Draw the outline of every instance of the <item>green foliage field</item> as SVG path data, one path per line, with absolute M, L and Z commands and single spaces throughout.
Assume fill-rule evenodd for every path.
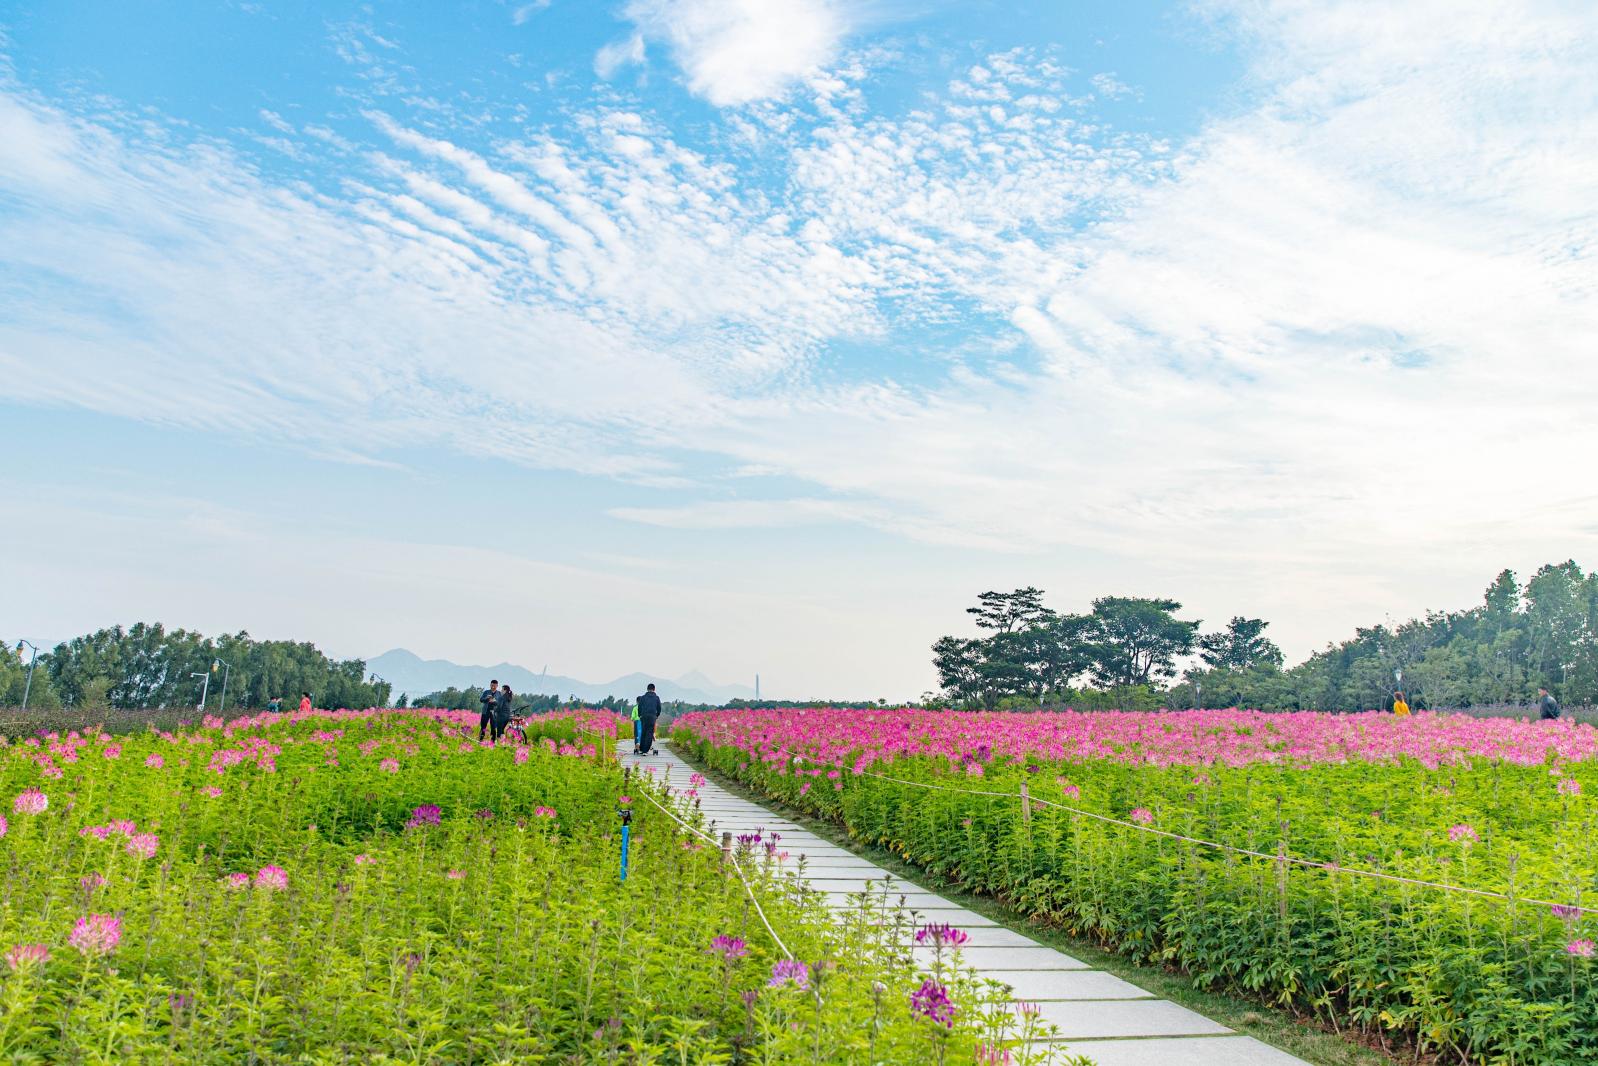
M 783 955 L 715 846 L 698 843 L 645 797 L 670 803 L 654 784 L 625 779 L 588 730 L 617 728 L 614 716 L 551 715 L 534 723 L 528 745 L 477 745 L 474 715 L 389 711 L 266 716 L 174 734 L 57 736 L 0 750 L 4 879 L 0 919 L 0 1061 L 43 1063 L 723 1063 L 972 1061 L 978 1042 L 1015 1045 L 1024 1024 L 993 992 L 951 966 L 937 976 L 955 1013 L 937 1020 L 910 1007 L 927 976 L 908 964 L 905 920 L 863 910 L 839 925 L 768 856 L 743 854 L 761 906 L 797 960 L 775 981 Z M 620 809 L 633 809 L 630 875 L 619 880 Z M 1012 1048 L 1013 1062 L 1050 1062 L 1047 1049 Z

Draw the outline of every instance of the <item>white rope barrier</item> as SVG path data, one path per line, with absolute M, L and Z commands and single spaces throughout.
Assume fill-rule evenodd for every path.
M 1545 906 L 1567 914 L 1598 914 L 1598 908 L 1588 907 L 1441 882 L 1430 881 L 1383 872 L 1279 854 L 1267 853 L 1189 836 L 1027 795 L 1025 801 L 1066 811 L 1073 814 L 1149 834 L 1235 854 L 1337 873 L 1442 890 L 1505 902 Z M 1005 799 L 1023 799 L 1020 795 L 901 779 L 865 770 L 852 770 L 853 775 L 872 777 L 897 784 L 934 790 Z M 788 755 L 793 762 L 804 762 L 802 755 Z
M 753 888 L 735 853 L 728 853 L 727 857 L 730 861 L 763 926 L 779 949 L 787 959 L 794 961 L 795 957 L 775 930 L 767 917 Z M 687 822 L 676 813 L 655 799 L 649 792 L 650 783 L 640 780 L 639 794 L 683 828 L 708 840 L 713 844 L 721 845 L 713 835 Z M 582 732 L 603 736 L 584 728 Z

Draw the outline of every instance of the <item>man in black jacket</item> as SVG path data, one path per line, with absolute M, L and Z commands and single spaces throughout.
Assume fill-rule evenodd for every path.
M 496 711 L 499 700 L 499 682 L 495 679 L 490 681 L 490 686 L 481 693 L 480 700 L 482 707 L 479 724 L 479 743 L 484 740 Z
M 1545 687 L 1538 687 L 1540 720 L 1557 720 L 1560 716 L 1561 710 L 1557 702 Z
M 639 743 L 635 746 L 641 754 L 654 754 L 653 743 L 656 721 L 661 712 L 661 701 L 656 693 L 654 683 L 649 683 L 646 692 L 637 698 L 637 707 L 639 712 L 640 730 Z
M 507 728 L 512 716 L 513 708 L 514 694 L 510 686 L 506 684 L 500 688 L 497 699 L 493 708 L 493 717 L 490 736 L 493 742 L 498 743 Z

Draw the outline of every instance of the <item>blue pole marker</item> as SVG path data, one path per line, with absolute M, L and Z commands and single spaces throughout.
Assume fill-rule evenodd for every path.
M 622 818 L 621 839 L 620 874 L 620 880 L 625 882 L 628 868 L 628 855 L 630 839 L 630 825 L 632 814 L 631 810 L 624 809 L 619 812 Z

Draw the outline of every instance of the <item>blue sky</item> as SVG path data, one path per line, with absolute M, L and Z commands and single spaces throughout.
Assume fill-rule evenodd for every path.
M 311 639 L 342 655 L 400 646 L 462 661 L 520 661 L 598 680 L 636 669 L 763 681 L 773 695 L 913 697 L 932 686 L 928 647 L 983 589 L 1036 583 L 1064 610 L 1104 594 L 1172 595 L 1213 625 L 1238 612 L 1265 617 L 1293 657 L 1382 617 L 1472 602 L 1497 568 L 1594 557 L 1598 330 L 1598 12 L 1577 2 L 861 3 L 801 0 L 293 4 L 0 2 L 0 446 L 0 548 L 6 581 L 0 628 L 45 640 L 134 619 Z

